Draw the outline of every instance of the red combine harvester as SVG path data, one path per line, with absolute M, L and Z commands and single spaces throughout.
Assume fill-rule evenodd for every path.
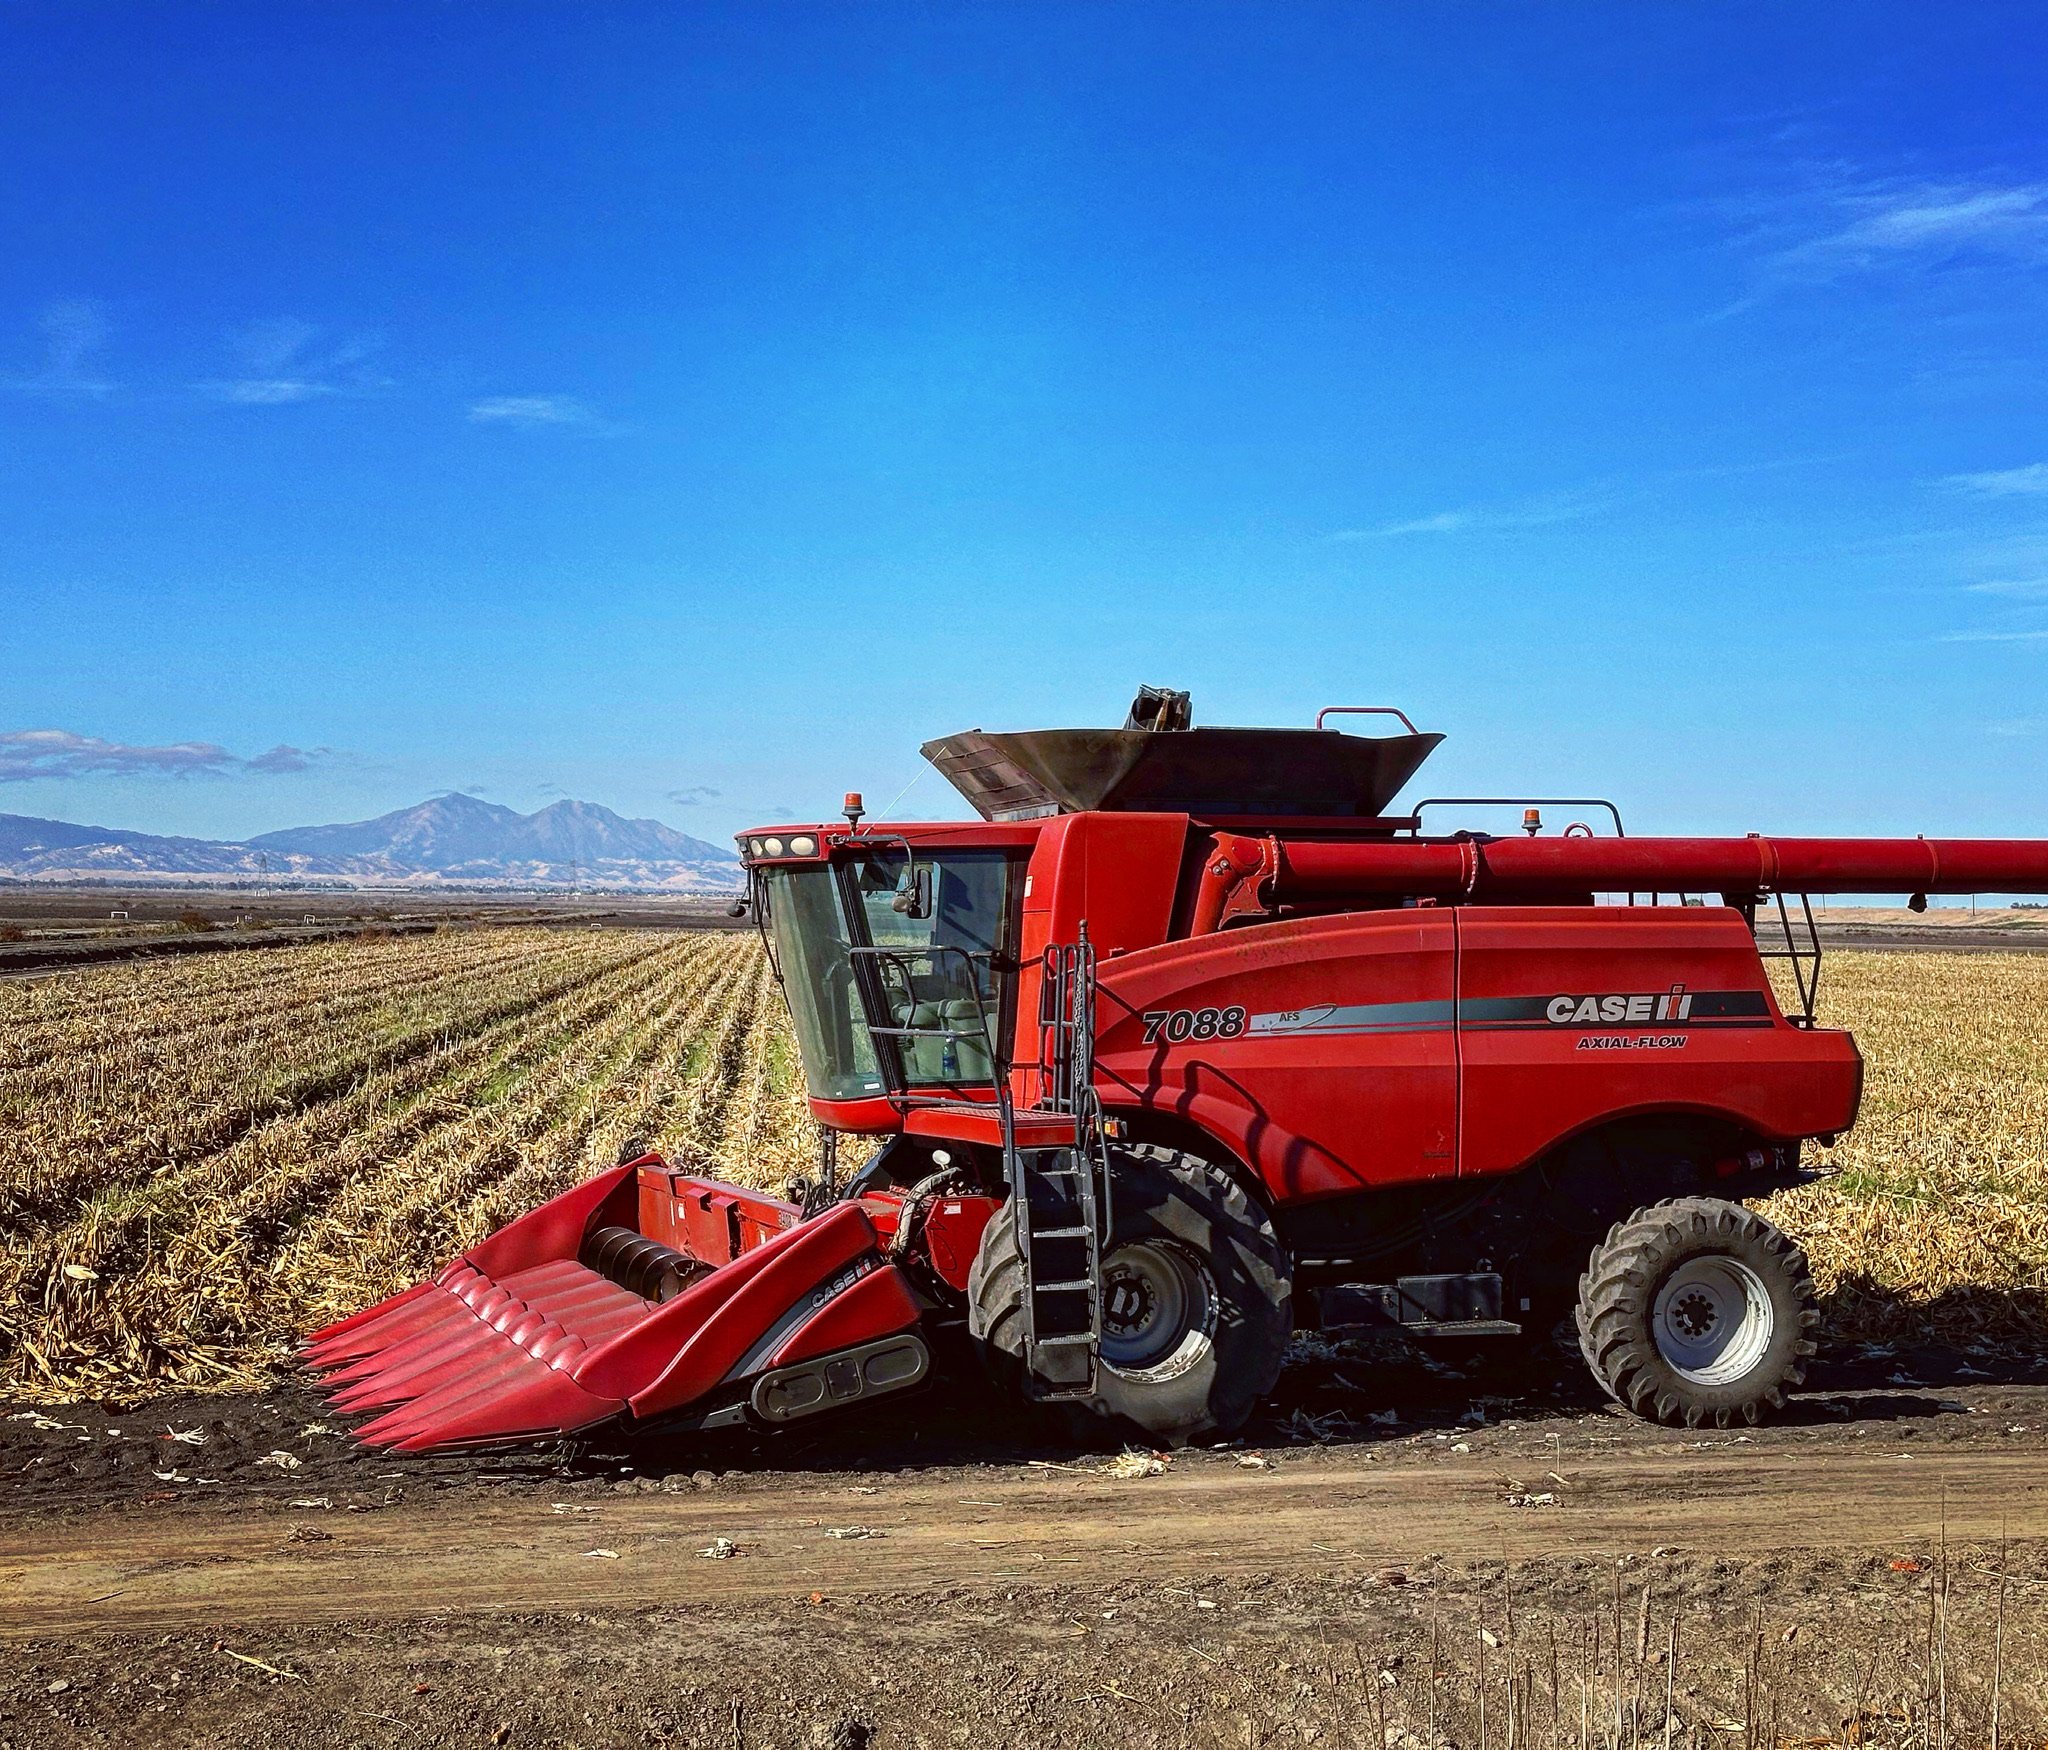
M 621 1164 L 509 1224 L 413 1289 L 311 1337 L 305 1352 L 366 1443 L 410 1452 L 548 1439 L 602 1425 L 772 1428 L 920 1385 L 939 1334 L 962 1331 L 1013 1389 L 1170 1441 L 1231 1431 L 1271 1388 L 1295 1329 L 1393 1328 L 1458 1344 L 1545 1332 L 1574 1307 L 1584 1359 L 1605 1389 L 1639 1414 L 1692 1425 L 1754 1420 L 1799 1381 L 1814 1349 L 1815 1293 L 1801 1251 L 1739 1200 L 1801 1181 L 1803 1144 L 1831 1141 L 1855 1119 L 1863 1069 L 1852 1037 L 1814 1024 L 1820 954 L 1809 894 L 2048 892 L 2048 843 L 1627 837 L 1611 804 L 1533 799 L 1520 837 L 1425 830 L 1430 811 L 1502 798 L 1431 798 L 1396 816 L 1387 808 L 1441 738 L 1413 730 L 1377 738 L 1315 729 L 1190 728 L 1186 695 L 1145 689 L 1124 729 L 958 734 L 922 749 L 981 815 L 972 823 L 867 825 L 852 794 L 843 822 L 764 828 L 740 839 L 751 905 L 782 979 L 823 1144 L 819 1173 L 784 1200 L 680 1172 L 653 1154 Z M 887 1139 L 851 1182 L 839 1184 L 833 1143 L 842 1132 Z M 1545 837 L 1539 810 L 1562 805 L 1596 818 Z M 1788 963 L 1783 1004 L 1765 968 L 1774 953 Z

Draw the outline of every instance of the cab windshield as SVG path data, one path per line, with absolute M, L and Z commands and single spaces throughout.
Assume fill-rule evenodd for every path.
M 777 866 L 762 869 L 762 908 L 794 1022 L 808 1089 L 814 1097 L 836 1101 L 878 1097 L 897 1087 L 989 1085 L 1003 1044 L 1002 1017 L 1010 967 L 1015 856 L 1001 851 L 919 851 L 916 882 L 906 882 L 906 848 L 898 841 L 831 865 Z

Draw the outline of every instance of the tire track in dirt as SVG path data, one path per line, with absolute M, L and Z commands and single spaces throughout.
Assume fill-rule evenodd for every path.
M 1350 1574 L 1436 1555 L 1456 1559 L 1646 1552 L 1657 1547 L 1892 1551 L 1941 1532 L 1953 1543 L 2048 1536 L 2048 1480 L 2037 1452 L 1638 1457 L 1574 1463 L 1555 1509 L 1517 1509 L 1488 1468 L 1351 1464 L 1254 1471 L 1219 1467 L 1128 1483 L 1081 1471 L 907 1482 L 880 1472 L 854 1497 L 843 1480 L 804 1487 L 618 1497 L 562 1514 L 546 1498 L 413 1500 L 390 1510 L 324 1520 L 325 1542 L 289 1542 L 285 1517 L 232 1502 L 228 1510 L 132 1511 L 0 1525 L 0 1587 L 11 1600 L 0 1637 L 173 1630 L 187 1625 L 417 1617 L 450 1610 L 564 1608 L 894 1594 L 1134 1579 L 1157 1583 L 1267 1574 Z M 697 1554 L 723 1536 L 739 1547 L 737 1559 L 705 1563 Z M 855 1522 L 871 1535 L 835 1538 L 830 1531 Z

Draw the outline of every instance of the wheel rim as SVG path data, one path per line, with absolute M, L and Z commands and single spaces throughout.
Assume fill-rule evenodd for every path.
M 1680 1376 L 1700 1385 L 1717 1386 L 1739 1382 L 1761 1362 L 1770 1347 L 1775 1331 L 1776 1314 L 1766 1287 L 1757 1273 L 1733 1257 L 1710 1255 L 1688 1259 L 1673 1270 L 1658 1291 L 1652 1311 L 1652 1335 L 1662 1359 Z
M 1213 1280 L 1205 1265 L 1177 1247 L 1154 1241 L 1121 1246 L 1104 1260 L 1102 1284 L 1103 1325 L 1100 1354 L 1105 1365 L 1120 1373 L 1162 1379 L 1186 1370 L 1207 1346 L 1213 1331 L 1216 1297 Z

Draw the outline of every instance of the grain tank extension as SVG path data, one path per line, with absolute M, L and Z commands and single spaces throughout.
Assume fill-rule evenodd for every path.
M 304 1352 L 366 1444 L 416 1451 L 549 1439 L 603 1426 L 770 1429 L 947 1381 L 944 1356 L 971 1348 L 1011 1392 L 1166 1441 L 1227 1433 L 1269 1392 L 1295 1329 L 1399 1328 L 1424 1341 L 1514 1343 L 1572 1319 L 1593 1375 L 1638 1414 L 1691 1425 L 1755 1421 L 1797 1384 L 1814 1349 L 1815 1293 L 1799 1249 L 1742 1201 L 1810 1176 L 1802 1152 L 1855 1122 L 1863 1068 L 1852 1037 L 1815 1021 L 1821 955 L 1808 895 L 2048 893 L 2048 842 L 1627 837 L 1611 803 L 1530 799 L 1520 834 L 1460 829 L 1502 798 L 1396 801 L 1439 740 L 1396 711 L 1324 712 L 1313 729 L 1192 728 L 1186 695 L 1145 689 L 1122 729 L 954 734 L 922 750 L 974 808 L 969 821 L 870 823 L 853 793 L 842 816 L 743 834 L 746 898 L 780 975 L 823 1144 L 816 1174 L 779 1198 L 686 1173 L 650 1153 L 573 1188 L 452 1260 L 433 1279 L 309 1338 Z M 880 1144 L 853 1176 L 836 1166 L 846 1136 Z

